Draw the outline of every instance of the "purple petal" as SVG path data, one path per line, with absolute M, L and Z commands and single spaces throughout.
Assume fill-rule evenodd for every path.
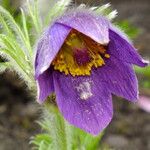
M 56 96 L 57 103 L 59 108 L 63 115 L 69 122 L 75 126 L 80 128 L 94 135 L 96 135 L 101 131 L 108 125 L 111 120 L 113 115 L 112 102 L 112 98 L 110 93 L 105 84 L 103 83 L 98 82 L 98 77 L 96 73 L 94 71 L 91 76 L 77 77 L 67 76 L 62 73 L 61 73 L 55 71 L 53 76 L 54 80 L 54 85 Z
M 51 26 L 51 27 L 47 29 L 40 41 L 38 42 L 36 55 L 35 66 L 35 77 L 38 78 L 38 76 L 44 72 L 44 71 L 48 69 L 52 61 L 53 60 L 60 49 L 64 42 L 71 29 L 69 27 L 56 23 L 55 24 Z
M 47 69 L 49 70 L 46 70 L 43 74 L 39 76 L 37 80 L 38 94 L 38 101 L 39 103 L 43 103 L 48 96 L 52 93 L 54 92 L 53 77 L 51 69 Z
M 106 60 L 105 62 L 105 66 L 102 67 L 97 69 L 97 73 L 99 74 L 99 78 L 100 82 L 104 82 L 107 83 L 107 88 L 114 94 L 118 96 L 120 96 L 134 102 L 135 101 L 138 99 L 138 84 L 136 76 L 133 69 L 132 65 L 129 64 L 121 61 L 112 56 L 111 55 L 110 59 Z
M 97 42 L 103 44 L 108 44 L 109 40 L 109 32 L 108 34 L 109 22 L 105 19 L 107 18 L 101 17 L 97 17 L 91 14 L 83 12 L 73 12 L 68 14 L 67 14 L 61 18 L 56 22 L 58 22 L 62 24 L 66 25 L 77 30 L 82 33 L 90 37 Z
M 150 113 L 150 98 L 146 96 L 140 96 L 137 104 L 139 108 L 140 108 L 145 111 L 145 112 Z
M 131 44 L 132 44 L 132 42 L 129 38 L 121 29 L 114 25 L 110 23 L 110 27 L 109 25 L 110 29 L 111 30 L 116 33 L 120 36 Z
M 126 40 L 126 37 L 122 36 L 121 37 L 119 32 L 119 34 L 113 31 L 114 30 L 109 30 L 110 42 L 108 46 L 108 53 L 112 56 L 116 57 L 116 58 L 121 60 L 122 61 L 129 63 L 131 63 L 137 65 L 141 67 L 146 67 L 144 66 L 148 65 L 148 62 L 143 60 L 141 56 L 139 55 L 137 51 L 133 46 L 133 45 Z

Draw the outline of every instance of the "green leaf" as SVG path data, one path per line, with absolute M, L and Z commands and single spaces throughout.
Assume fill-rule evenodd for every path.
M 103 15 L 109 19 L 110 20 L 114 19 L 117 15 L 118 11 L 117 13 L 117 10 L 112 10 L 111 7 L 110 3 L 108 3 L 99 7 L 92 7 L 92 11 L 93 9 L 94 11 L 97 15 Z
M 51 129 L 50 131 L 51 139 L 52 137 L 52 142 L 53 150 L 57 150 L 61 148 L 61 150 L 66 150 L 67 148 L 66 141 L 65 126 L 63 117 L 62 117 L 57 108 L 53 107 L 50 106 L 48 109 L 48 110 L 45 115 L 45 118 L 47 118 L 46 116 L 48 115 L 48 119 L 50 120 L 49 128 Z
M 77 141 L 75 136 L 76 132 L 76 129 L 72 126 L 66 121 L 63 122 L 65 122 L 65 126 L 66 140 L 67 149 L 65 150 L 73 150 L 77 147 L 78 143 L 78 141 Z
M 110 20 L 114 20 L 112 19 L 116 18 L 117 14 L 118 14 L 117 10 L 114 10 L 112 11 L 105 16 Z
M 99 7 L 94 7 L 95 12 L 99 14 L 103 13 L 108 9 L 109 9 L 111 5 L 109 4 L 111 3 L 108 3 Z
M 133 39 L 137 37 L 139 33 L 139 29 L 134 26 L 130 23 L 128 22 L 130 21 L 125 20 L 117 22 L 117 25 L 132 39 Z
M 21 29 L 17 23 L 16 23 L 14 19 L 8 11 L 1 6 L 0 7 L 0 17 L 1 15 L 0 20 L 1 21 L 3 28 L 4 26 L 5 31 L 7 31 L 8 35 L 12 37 L 16 42 L 16 39 L 19 45 L 20 43 L 20 46 L 25 47 L 21 50 L 23 50 L 25 54 L 29 57 L 31 57 L 29 53 L 31 47 L 29 45 Z
M 16 71 L 21 78 L 26 82 L 29 88 L 34 87 L 35 87 L 35 83 L 33 75 L 32 56 L 33 55 L 29 37 L 29 34 L 27 28 L 27 24 L 25 15 L 23 11 L 22 10 L 22 15 L 23 31 L 22 29 L 16 22 L 9 12 L 1 6 L 0 7 L 0 20 L 2 27 L 2 34 L 0 34 L 0 56 L 6 60 L 10 62 L 9 63 L 12 69 Z
M 44 106 L 46 106 L 44 109 L 44 114 L 43 116 L 44 120 L 38 122 L 39 124 L 46 133 L 47 137 L 49 137 L 51 140 L 48 145 L 50 146 L 50 150 L 52 149 L 55 150 L 97 150 L 100 144 L 100 141 L 103 135 L 103 133 L 102 132 L 99 136 L 95 137 L 71 125 L 66 121 L 65 121 L 63 117 L 60 113 L 57 107 L 53 106 L 51 106 L 53 105 L 48 103 Z M 46 139 L 43 138 L 45 137 L 40 136 L 40 140 L 46 143 Z M 39 143 L 38 140 L 36 140 L 37 142 L 31 142 L 39 147 L 38 143 Z M 46 107 L 46 111 L 45 109 Z
M 10 37 L 3 34 L 0 34 L 0 45 L 2 49 L 3 47 L 6 48 L 10 49 L 10 52 L 14 53 L 14 55 L 17 55 L 23 59 L 26 57 L 22 50 L 22 49 L 14 39 Z
M 28 67 L 29 65 L 27 64 L 26 57 L 19 46 L 14 40 L 9 37 L 6 36 L 2 34 L 0 34 L 0 43 L 1 47 L 0 50 L 3 54 L 4 53 L 13 59 L 15 60 L 13 61 L 16 61 L 19 66 L 24 70 L 24 72 L 28 74 L 28 71 L 30 71 L 30 68 Z
M 37 121 L 37 122 L 41 128 L 41 129 L 49 132 L 50 128 L 49 127 L 49 122 L 50 124 L 49 120 L 45 120 L 47 119 L 41 121 Z
M 0 14 L 0 21 L 3 28 L 3 30 L 8 36 L 12 36 L 12 32 L 7 25 L 7 24 L 2 16 Z
M 102 132 L 99 136 L 93 137 L 92 135 L 88 134 L 86 135 L 84 140 L 83 145 L 85 146 L 86 150 L 97 150 L 98 147 L 101 139 L 103 135 L 103 134 Z
M 12 54 L 8 52 L 10 51 L 7 49 L 1 49 L 0 52 L 0 56 L 1 56 L 7 60 L 9 60 L 10 63 L 8 64 L 10 64 L 12 69 L 17 72 L 17 74 L 21 77 L 19 78 L 23 79 L 29 88 L 33 88 L 34 87 L 35 89 L 35 82 L 31 72 L 29 71 L 31 70 L 25 70 L 22 66 L 22 65 L 18 63 L 19 59 L 15 60 Z M 30 74 L 32 75 L 29 75 Z
M 74 147 L 77 149 L 93 150 L 97 150 L 100 144 L 101 139 L 103 136 L 104 132 L 103 132 L 97 136 L 93 136 L 88 133 L 87 133 L 84 131 L 83 131 L 80 129 L 73 127 L 72 126 L 72 131 L 74 131 L 74 136 L 73 140 L 74 144 L 73 148 Z
M 40 146 L 40 143 L 43 143 L 48 146 L 50 144 L 51 144 L 52 141 L 51 140 L 50 136 L 47 134 L 39 134 L 34 137 L 32 137 L 32 139 L 30 143 L 31 144 L 33 144 L 37 146 Z
M 15 12 L 17 12 L 17 8 L 14 2 L 13 4 L 11 0 L 0 0 L 1 5 L 6 9 L 10 11 L 8 12 L 15 14 L 15 18 L 16 17 L 19 15 Z
M 150 87 L 150 81 L 148 79 L 147 81 L 143 81 L 142 84 L 143 87 L 149 89 Z
M 69 6 L 71 4 L 72 0 L 58 0 L 53 6 L 48 13 L 47 18 L 46 16 L 45 23 L 43 24 L 47 25 L 50 24 L 53 20 L 53 19 L 58 17 L 64 13 L 66 10 L 68 5 Z
M 150 67 L 149 66 L 144 68 L 141 68 L 136 66 L 135 69 L 136 72 L 145 76 L 150 77 Z
M 21 20 L 22 18 L 23 29 L 26 41 L 27 41 L 27 44 L 29 48 L 29 53 L 31 57 L 32 55 L 32 48 L 30 43 L 30 39 L 28 30 L 27 25 L 26 17 L 23 9 L 21 9 L 21 13 L 22 15 Z
M 31 18 L 35 29 L 37 34 L 37 38 L 38 38 L 42 31 L 42 27 L 43 29 L 42 24 L 42 23 L 38 7 L 38 0 L 27 0 L 27 7 L 29 14 L 29 15 Z

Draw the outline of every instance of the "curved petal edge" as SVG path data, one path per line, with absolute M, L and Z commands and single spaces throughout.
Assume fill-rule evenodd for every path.
M 64 42 L 66 38 L 71 30 L 71 28 L 58 23 L 55 23 L 45 31 L 42 37 L 37 44 L 37 48 L 35 62 L 35 78 L 36 78 L 49 68 L 51 63 L 57 54 Z
M 65 76 L 65 75 L 58 72 L 55 72 L 53 76 L 54 80 L 54 86 L 56 94 L 56 98 L 58 106 L 65 119 L 70 123 L 75 126 L 89 133 L 94 135 L 98 135 L 103 129 L 107 127 L 111 120 L 113 115 L 112 97 L 110 92 L 106 89 L 106 85 L 102 83 L 98 83 L 98 78 L 97 74 L 93 72 L 91 78 L 89 77 L 80 77 L 74 78 L 71 76 Z

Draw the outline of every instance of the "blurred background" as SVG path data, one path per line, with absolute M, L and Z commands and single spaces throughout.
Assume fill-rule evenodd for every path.
M 27 150 L 31 147 L 28 145 L 30 137 L 40 131 L 39 127 L 36 122 L 40 114 L 39 110 L 37 108 L 38 105 L 33 101 L 33 98 L 29 92 L 26 88 L 25 84 L 21 82 L 16 74 L 12 72 L 6 71 L 5 73 L 0 75 L 0 150 Z M 119 98 L 114 97 L 113 104 L 114 102 L 114 117 L 112 122 L 106 130 L 105 135 L 103 139 L 103 143 L 109 147 L 115 150 L 150 150 L 150 68 L 143 69 L 135 68 L 138 76 L 140 89 L 140 96 L 138 104 L 133 104 Z M 150 61 L 150 0 L 109 0 L 76 0 L 76 4 L 84 3 L 89 5 L 94 6 L 98 4 L 105 4 L 109 2 L 112 4 L 112 8 L 118 10 L 119 16 L 113 21 L 122 27 L 129 35 L 134 41 L 135 45 L 138 49 L 140 54 Z M 2 5 L 10 11 L 19 23 L 20 12 L 19 7 L 23 5 L 24 0 L 0 0 L 0 5 Z M 42 1 L 41 8 L 47 5 L 46 0 Z

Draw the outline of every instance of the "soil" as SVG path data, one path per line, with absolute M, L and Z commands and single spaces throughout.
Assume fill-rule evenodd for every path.
M 37 120 L 40 113 L 37 108 L 38 105 L 34 102 L 32 96 L 29 95 L 29 92 L 25 86 L 17 77 L 14 73 L 7 72 L 0 76 L 0 150 L 28 150 L 32 148 L 29 145 L 29 138 L 40 131 L 38 125 L 34 122 Z M 140 110 L 136 104 L 132 104 L 124 100 L 114 97 L 114 116 L 113 120 L 109 126 L 106 130 L 106 133 L 103 139 L 103 143 L 110 146 L 114 150 L 150 150 L 150 115 L 144 111 Z M 140 29 L 141 33 L 135 41 L 136 46 L 139 48 L 141 54 L 150 59 L 150 49 L 147 45 L 150 41 L 150 0 L 127 0 L 123 1 L 119 0 L 112 0 L 111 3 L 114 8 L 118 10 L 119 14 L 118 20 L 128 19 L 132 24 Z M 81 0 L 84 2 L 90 1 L 88 3 L 93 5 L 98 3 L 88 0 Z M 105 3 L 110 1 L 102 1 Z M 141 93 L 143 92 L 141 89 Z
M 29 141 L 31 137 L 32 136 L 39 131 L 38 125 L 34 122 L 38 119 L 39 112 L 36 105 L 38 105 L 33 101 L 32 97 L 28 95 L 29 91 L 25 90 L 27 89 L 23 83 L 19 80 L 15 74 L 6 72 L 6 73 L 0 76 L 0 150 L 26 150 L 30 149 L 29 146 Z

